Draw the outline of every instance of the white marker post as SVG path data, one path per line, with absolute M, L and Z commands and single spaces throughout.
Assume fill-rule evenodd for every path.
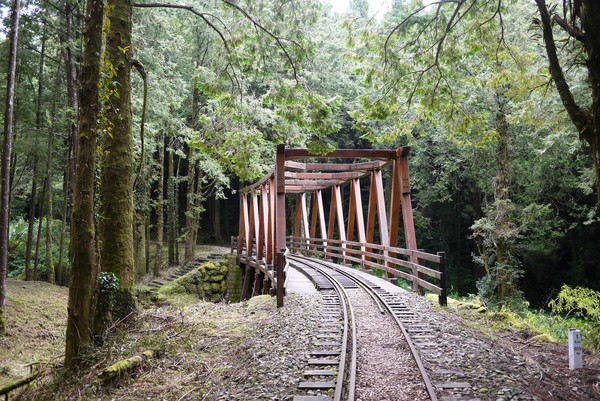
M 583 367 L 583 363 L 582 356 L 583 353 L 581 331 L 576 329 L 570 328 L 568 334 L 569 358 L 569 367 L 571 370 L 575 369 L 579 369 Z

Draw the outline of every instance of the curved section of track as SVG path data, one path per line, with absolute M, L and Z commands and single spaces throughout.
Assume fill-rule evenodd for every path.
M 316 286 L 323 291 L 323 286 L 327 285 L 324 280 L 333 280 L 338 282 L 340 286 L 348 288 L 360 287 L 371 296 L 382 313 L 389 312 L 397 324 L 407 342 L 409 349 L 416 364 L 431 401 L 438 401 L 434 388 L 421 360 L 420 356 L 414 341 L 418 341 L 420 346 L 431 344 L 432 337 L 428 331 L 427 325 L 420 322 L 415 313 L 408 308 L 395 294 L 390 293 L 361 275 L 356 274 L 334 263 L 290 254 L 289 258 L 291 263 L 298 267 L 314 281 Z

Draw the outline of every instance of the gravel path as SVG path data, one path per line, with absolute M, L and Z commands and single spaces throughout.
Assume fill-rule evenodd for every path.
M 383 315 L 379 312 L 372 299 L 362 290 L 347 290 L 353 307 L 356 320 L 358 355 L 356 397 L 356 401 L 403 401 L 426 400 L 428 396 L 416 365 L 407 344 L 395 322 L 389 314 Z

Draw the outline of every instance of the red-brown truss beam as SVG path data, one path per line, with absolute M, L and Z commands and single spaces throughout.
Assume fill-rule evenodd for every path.
M 308 238 L 321 238 L 325 250 L 342 241 L 342 258 L 346 263 L 346 253 L 359 246 L 362 264 L 366 266 L 368 255 L 377 252 L 386 260 L 395 259 L 395 254 L 388 254 L 388 249 L 397 249 L 400 221 L 402 220 L 407 249 L 416 251 L 417 247 L 411 202 L 408 163 L 409 148 L 404 147 L 396 150 L 364 150 L 340 149 L 325 155 L 315 155 L 304 149 L 287 149 L 281 144 L 277 149 L 276 163 L 273 170 L 257 182 L 242 189 L 240 199 L 240 223 L 238 245 L 238 255 L 242 255 L 245 246 L 244 264 L 258 270 L 247 277 L 254 277 L 254 292 L 265 292 L 271 279 L 276 283 L 277 303 L 282 305 L 286 243 L 286 217 L 285 212 L 286 194 L 296 194 L 296 214 L 293 232 L 295 237 L 304 237 L 306 242 L 299 248 L 311 253 L 312 244 Z M 369 201 L 365 225 L 360 186 L 360 179 L 370 180 Z M 382 170 L 387 166 L 391 166 L 391 188 L 388 206 L 386 202 Z M 332 188 L 327 217 L 323 201 L 323 189 Z M 344 210 L 345 201 L 342 196 L 342 185 L 349 183 L 348 210 Z M 310 223 L 307 205 L 307 194 L 312 194 Z M 410 263 L 417 264 L 418 258 L 411 252 Z M 346 159 L 341 163 L 325 161 L 327 159 Z M 357 242 L 348 245 L 344 243 L 354 240 L 356 231 Z M 347 226 L 343 224 L 347 214 Z M 349 163 L 347 159 L 352 159 L 356 162 Z M 377 237 L 379 244 L 373 243 Z

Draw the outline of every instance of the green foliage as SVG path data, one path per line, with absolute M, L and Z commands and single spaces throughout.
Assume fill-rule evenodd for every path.
M 117 297 L 119 290 L 119 280 L 117 276 L 113 273 L 109 272 L 101 272 L 98 277 L 97 286 L 98 295 L 97 308 L 103 311 L 109 311 L 113 310 L 118 297 Z
M 580 287 L 573 288 L 564 284 L 556 298 L 550 301 L 548 305 L 554 313 L 559 314 L 566 313 L 567 317 L 573 312 L 576 316 L 600 323 L 600 292 L 588 288 Z
M 600 323 L 583 319 L 571 318 L 566 318 L 556 315 L 550 315 L 546 312 L 541 310 L 534 311 L 529 310 L 520 314 L 520 318 L 524 320 L 527 324 L 537 331 L 546 334 L 555 340 L 563 343 L 567 343 L 569 329 L 573 328 L 581 331 L 583 346 L 588 350 L 600 352 Z
M 527 308 L 529 304 L 524 299 L 523 293 L 519 288 L 519 280 L 523 277 L 523 272 L 518 265 L 505 265 L 499 264 L 494 261 L 487 261 L 489 272 L 479 279 L 476 284 L 478 292 L 477 294 L 482 303 L 488 308 L 492 310 L 498 310 L 505 309 L 516 312 L 521 311 Z M 508 291 L 503 300 L 499 299 L 499 287 L 500 283 L 499 274 L 503 277 L 502 281 L 507 287 Z M 476 263 L 484 263 L 481 257 L 474 257 Z
M 12 221 L 10 225 L 9 248 L 8 273 L 9 277 L 25 279 L 25 260 L 27 236 L 28 224 L 22 217 Z M 52 226 L 53 235 L 52 253 L 54 266 L 57 266 L 59 255 L 59 247 L 58 240 L 60 236 L 61 220 L 54 220 Z M 40 251 L 38 269 L 38 280 L 47 280 L 46 263 L 46 255 L 43 244 L 40 244 Z M 32 250 L 31 267 L 33 270 L 35 251 L 35 245 L 37 238 L 38 219 L 34 223 L 33 243 Z M 63 259 L 63 266 L 65 277 L 68 277 L 68 273 L 70 268 L 70 262 L 68 258 L 68 252 L 64 252 Z M 46 223 L 45 218 L 42 222 L 42 236 L 41 241 L 45 241 Z M 68 239 L 66 239 L 64 246 L 68 250 Z

